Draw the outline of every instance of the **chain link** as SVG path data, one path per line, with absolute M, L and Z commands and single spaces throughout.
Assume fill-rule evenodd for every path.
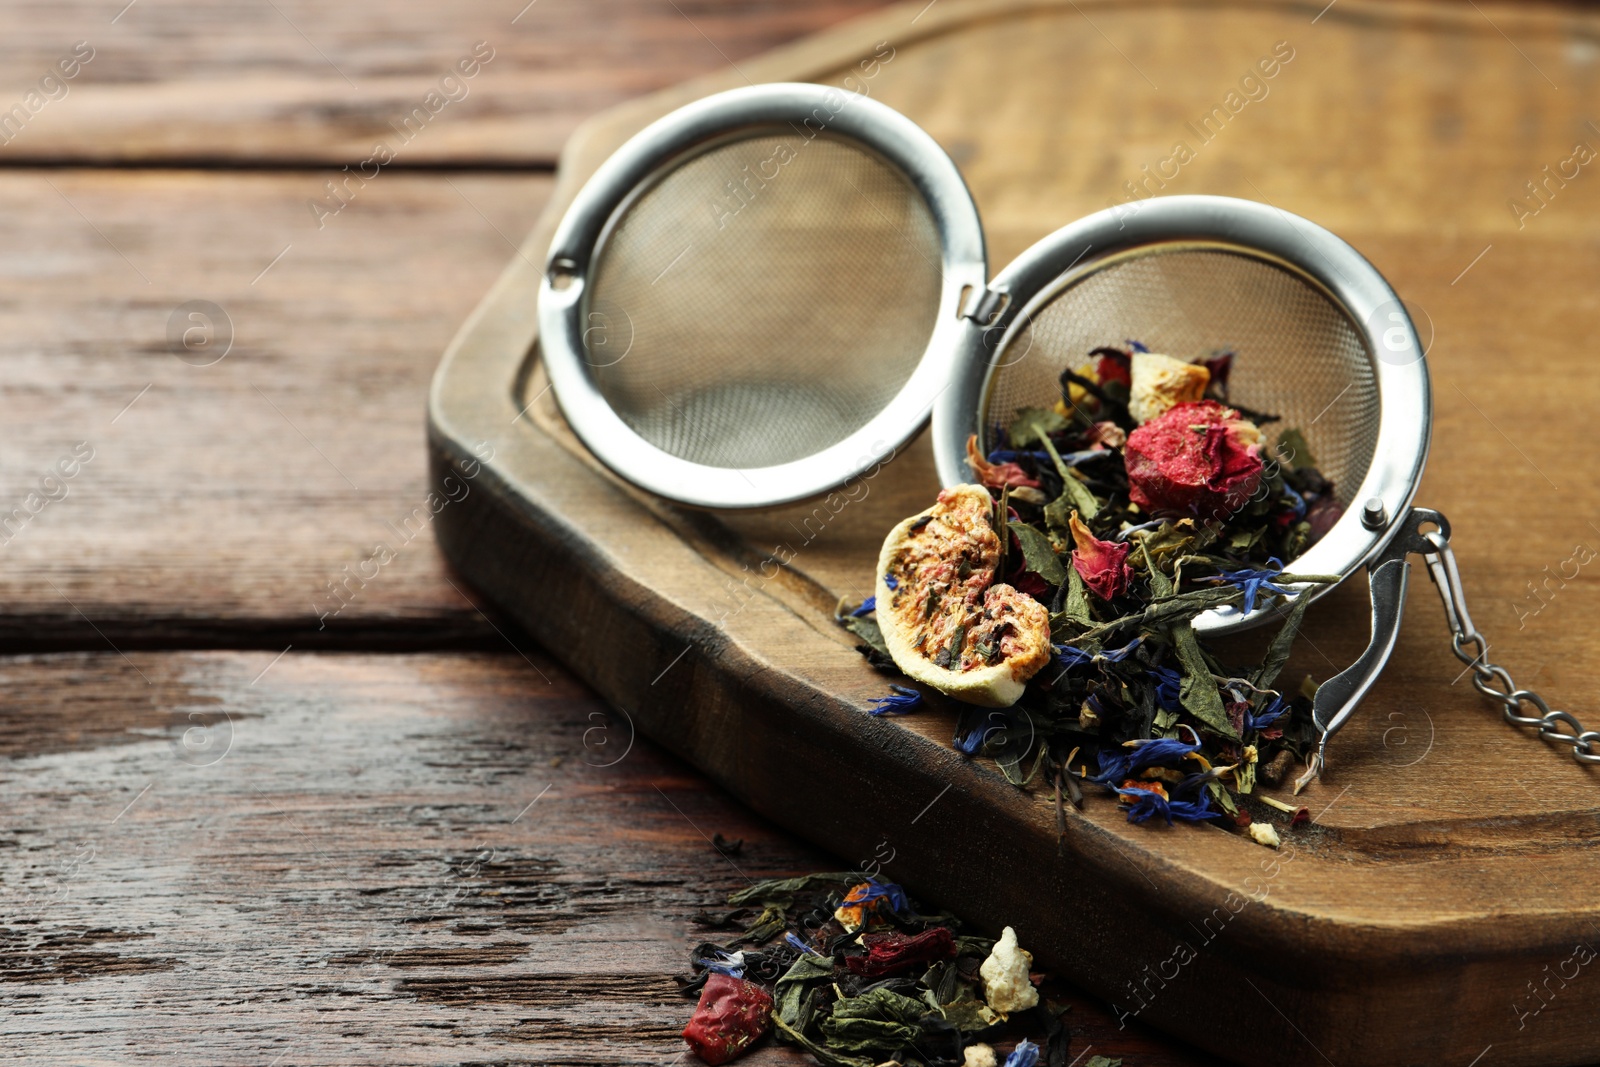
M 1474 627 L 1468 614 L 1454 554 L 1446 536 L 1436 530 L 1422 536 L 1434 549 L 1424 557 L 1444 603 L 1447 619 L 1452 630 L 1452 651 L 1473 673 L 1473 685 L 1476 690 L 1501 704 L 1506 721 L 1516 726 L 1536 728 L 1541 739 L 1570 745 L 1575 760 L 1600 765 L 1600 731 L 1588 730 L 1570 711 L 1552 710 L 1537 692 L 1517 687 L 1508 670 L 1487 660 L 1488 642 Z M 1527 705 L 1535 714 L 1523 714 Z

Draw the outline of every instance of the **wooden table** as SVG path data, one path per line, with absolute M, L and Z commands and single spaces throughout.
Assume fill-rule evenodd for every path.
M 423 432 L 424 393 L 440 352 L 541 211 L 558 147 L 581 118 L 610 104 L 738 61 L 875 6 L 872 0 L 807 4 L 593 0 L 325 5 L 283 0 L 256 5 L 69 2 L 14 4 L 5 39 L 1 104 L 27 108 L 0 145 L 1 320 L 0 625 L 5 714 L 0 717 L 0 1004 L 7 1047 L 31 1064 L 420 1062 L 675 1063 L 689 1004 L 674 994 L 701 908 L 748 879 L 840 865 L 747 812 L 648 742 L 502 620 L 487 615 L 443 565 L 432 541 Z M 1115 1021 L 1087 998 L 1072 996 L 1075 1046 L 1145 1065 L 1197 1063 L 1200 1058 Z M 379 141 L 394 142 L 393 160 L 352 181 Z M 745 844 L 728 858 L 710 846 L 716 832 Z M 440 79 L 477 57 L 473 78 Z M 800 1062 L 774 1049 L 750 1062 Z M 447 102 L 416 120 L 434 90 Z

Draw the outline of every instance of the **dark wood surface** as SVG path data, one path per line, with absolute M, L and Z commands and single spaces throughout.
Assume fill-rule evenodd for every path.
M 1527 985 L 1600 927 L 1594 896 L 1595 772 L 1509 728 L 1460 678 L 1431 588 L 1418 577 L 1396 659 L 1358 717 L 1335 742 L 1333 772 L 1303 798 L 1316 818 L 1289 864 L 1215 828 L 1165 833 L 1129 826 L 1109 801 L 1070 813 L 1060 839 L 1048 796 L 1011 790 L 992 769 L 952 754 L 950 709 L 883 722 L 863 713 L 885 688 L 828 618 L 839 596 L 861 596 L 884 529 L 929 501 L 936 487 L 925 443 L 911 447 L 815 537 L 802 531 L 810 506 L 750 516 L 705 516 L 652 501 L 602 472 L 566 432 L 530 353 L 537 253 L 576 184 L 628 134 L 682 101 L 753 78 L 838 81 L 883 39 L 896 43 L 872 90 L 934 132 L 962 164 L 991 235 L 992 266 L 1104 199 L 1220 94 L 1217 70 L 1243 70 L 1277 40 L 1298 43 L 1271 96 L 1234 121 L 1168 191 L 1242 195 L 1315 217 L 1355 243 L 1408 296 L 1433 348 L 1435 454 L 1418 499 L 1451 515 L 1475 617 L 1518 678 L 1582 712 L 1600 649 L 1584 622 L 1594 585 L 1569 567 L 1554 599 L 1527 599 L 1527 589 L 1592 537 L 1593 473 L 1570 459 L 1592 416 L 1587 347 L 1596 309 L 1564 280 L 1592 273 L 1595 186 L 1569 180 L 1530 222 L 1506 207 L 1557 144 L 1584 138 L 1593 15 L 1531 7 L 1138 3 L 971 2 L 898 7 L 867 23 L 607 113 L 570 143 L 550 211 L 451 349 L 432 406 L 441 473 L 482 436 L 496 444 L 483 494 L 440 522 L 445 547 L 466 574 L 652 733 L 766 814 L 848 856 L 899 843 L 898 874 L 929 895 L 1011 917 L 1044 958 L 1108 998 L 1123 998 L 1228 900 L 1255 898 L 1160 997 L 1143 1017 L 1208 1048 L 1251 1062 L 1547 1064 L 1593 1062 L 1600 990 L 1571 982 L 1531 1020 L 1517 1010 Z M 1359 578 L 1313 610 L 1298 667 L 1326 677 L 1366 643 L 1367 610 Z M 771 581 L 745 581 L 777 543 L 804 544 Z M 1141 40 L 1135 62 L 1115 42 Z M 1062 100 L 1106 103 L 1063 112 Z M 1249 1026 L 1217 1026 L 1244 1011 Z
M 776 829 L 647 740 L 548 657 L 536 654 L 292 654 L 214 653 L 66 653 L 14 659 L 0 666 L 8 713 L 0 724 L 4 917 L 0 922 L 0 1005 L 8 1044 L 32 1063 L 484 1063 L 658 1065 L 677 1061 L 690 1002 L 675 992 L 690 949 L 707 936 L 693 916 L 753 879 L 832 868 L 841 862 Z M 1067 993 L 1079 1051 L 1130 1056 L 1130 1065 L 1180 1067 L 1203 1061 L 1126 1030 L 1087 999 Z M 803 1064 L 804 1058 L 776 1048 L 749 1058 L 752 1064 Z M 745 842 L 735 857 L 722 857 L 709 842 L 714 834 Z
M 672 982 L 701 933 L 691 915 L 752 878 L 849 865 L 776 828 L 642 737 L 502 616 L 486 617 L 436 550 L 432 522 L 404 524 L 428 498 L 424 401 L 439 354 L 548 201 L 554 156 L 571 128 L 600 107 L 733 63 L 875 4 L 648 3 L 541 0 L 513 25 L 518 5 L 174 5 L 141 0 L 135 5 L 35 4 L 13 9 L 1 47 L 8 105 L 83 39 L 97 55 L 0 153 L 3 295 L 0 299 L 0 514 L 40 492 L 57 497 L 0 537 L 0 1030 L 13 1063 L 408 1063 L 659 1064 L 679 1061 L 688 1009 Z M 462 100 L 320 230 L 306 204 L 477 40 L 493 40 L 497 54 Z M 1202 1061 L 1063 988 L 1080 1050 L 1158 1066 Z M 210 367 L 203 349 L 177 359 L 167 333 L 175 308 L 198 299 L 221 305 L 232 322 L 233 348 Z M 368 558 L 377 539 L 399 550 L 334 616 L 327 589 Z M 82 441 L 94 454 L 60 489 L 42 479 Z M 717 831 L 746 843 L 730 864 L 705 841 Z M 757 1065 L 806 1062 L 775 1048 L 750 1058 Z
M 0 55 L 9 106 L 81 40 L 95 51 L 62 97 L 47 104 L 12 142 L 0 147 L 0 161 L 90 162 L 107 164 L 197 162 L 338 169 L 369 157 L 376 141 L 393 142 L 396 166 L 481 167 L 550 167 L 577 122 L 607 106 L 755 56 L 781 43 L 880 6 L 881 0 L 480 0 L 328 4 L 297 0 L 245 5 L 221 0 L 137 0 L 118 16 L 122 3 L 33 0 L 12 5 Z M 423 131 L 402 146 L 393 130 L 480 41 L 491 59 L 433 115 Z

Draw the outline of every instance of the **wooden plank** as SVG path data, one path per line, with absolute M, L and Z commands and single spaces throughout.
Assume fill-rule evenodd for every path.
M 542 396 L 527 420 L 501 431 L 483 495 L 441 524 L 442 543 L 464 572 L 651 733 L 766 814 L 848 856 L 893 840 L 907 882 L 944 901 L 1021 916 L 1043 956 L 1141 1017 L 1244 1062 L 1469 1063 L 1531 1064 L 1593 1061 L 1600 990 L 1571 983 L 1553 1000 L 1526 1001 L 1531 983 L 1600 927 L 1595 902 L 1571 891 L 1600 875 L 1593 843 L 1600 816 L 1593 772 L 1513 731 L 1462 682 L 1426 583 L 1419 582 L 1394 664 L 1335 747 L 1335 771 L 1306 798 L 1321 828 L 1297 839 L 1293 863 L 1216 830 L 1165 833 L 1126 825 L 1110 802 L 1092 803 L 1058 839 L 1048 797 L 1020 792 L 949 750 L 950 710 L 884 723 L 862 713 L 883 686 L 827 618 L 835 601 L 865 588 L 882 531 L 930 498 L 936 485 L 924 444 L 911 448 L 815 537 L 796 532 L 809 507 L 741 517 L 696 515 L 644 497 L 597 470 Z M 1099 208 L 1152 165 L 1279 40 L 1296 48 L 1266 97 L 1246 105 L 1163 190 L 1245 196 L 1308 215 L 1348 237 L 1412 300 L 1434 341 L 1435 453 L 1419 499 L 1451 515 L 1474 613 L 1502 660 L 1559 704 L 1581 704 L 1600 649 L 1586 628 L 1594 582 L 1568 565 L 1539 600 L 1527 588 L 1591 542 L 1593 472 L 1570 461 L 1595 399 L 1584 339 L 1600 327 L 1600 312 L 1572 281 L 1594 274 L 1598 185 L 1570 177 L 1536 201 L 1524 186 L 1595 138 L 1582 104 L 1593 74 L 1593 12 L 1341 2 L 1313 22 L 1317 5 L 1015 3 L 942 3 L 911 29 L 915 3 L 754 68 L 761 77 L 837 82 L 886 37 L 896 44 L 872 91 L 930 129 L 962 164 L 988 226 L 994 267 L 1058 224 Z M 446 355 L 431 407 L 439 470 L 544 384 L 527 366 L 537 270 L 517 259 Z M 535 262 L 562 203 L 609 150 L 649 118 L 734 80 L 715 77 L 597 119 L 569 149 L 550 214 L 524 245 Z M 1366 612 L 1359 578 L 1313 612 L 1302 666 L 1324 677 L 1365 643 Z M 805 541 L 791 565 L 761 572 L 758 565 L 796 535 Z M 1174 978 L 1151 979 L 1197 936 L 1202 949 Z M 1217 1026 L 1245 1012 L 1250 1026 Z
M 486 643 L 505 647 L 492 626 L 452 584 L 430 540 L 433 517 L 422 432 L 422 399 L 438 351 L 513 249 L 506 235 L 528 227 L 551 187 L 546 177 L 384 175 L 319 229 L 305 204 L 321 185 L 314 175 L 64 171 L 0 174 L 0 224 L 13 236 L 0 256 L 7 291 L 0 312 L 0 419 L 9 431 L 0 459 L 0 639 L 13 648 L 245 644 L 278 649 L 320 643 Z M 224 359 L 207 366 L 227 331 L 218 324 L 212 347 L 184 348 L 183 332 L 207 328 L 180 309 L 198 299 L 224 308 L 234 339 Z
M 0 737 L 0 781 L 9 814 L 0 849 L 0 1035 L 37 1063 L 108 1063 L 136 1056 L 170 1062 L 319 1064 L 360 1062 L 657 1065 L 674 1060 L 692 1003 L 675 992 L 692 946 L 709 936 L 692 918 L 752 879 L 834 868 L 841 862 L 799 845 L 656 747 L 547 658 L 509 655 L 282 656 L 265 653 L 59 654 L 0 663 L 6 697 Z M 1072 1007 L 1075 1050 L 1137 1055 L 1141 1067 L 1199 1063 L 1127 1030 L 1082 996 L 1057 991 Z M 807 1058 L 774 1048 L 750 1056 L 753 1065 L 805 1064 Z M 731 859 L 716 854 L 706 834 L 745 842 Z
M 549 167 L 579 120 L 621 101 L 736 63 L 793 38 L 881 6 L 882 0 L 837 0 L 795 5 L 768 0 L 698 0 L 664 4 L 655 0 L 480 0 L 442 5 L 416 0 L 381 5 L 326 5 L 297 0 L 242 6 L 230 3 L 105 5 L 75 0 L 20 5 L 0 52 L 0 68 L 9 72 L 0 107 L 29 107 L 14 126 L 0 128 L 0 162 L 219 162 L 341 166 L 371 159 L 375 143 L 389 144 L 398 165 L 456 164 Z M 71 79 L 48 82 L 31 103 L 27 96 L 80 41 L 92 56 Z M 405 135 L 395 131 L 420 106 L 428 111 Z M 441 83 L 465 59 L 474 76 Z

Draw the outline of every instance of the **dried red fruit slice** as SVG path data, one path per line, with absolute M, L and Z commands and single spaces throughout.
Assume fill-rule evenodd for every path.
M 713 1067 L 734 1060 L 764 1035 L 771 1026 L 773 998 L 764 988 L 751 982 L 722 973 L 714 973 L 708 978 L 695 1011 L 683 1033 L 683 1037 L 697 1057 Z

